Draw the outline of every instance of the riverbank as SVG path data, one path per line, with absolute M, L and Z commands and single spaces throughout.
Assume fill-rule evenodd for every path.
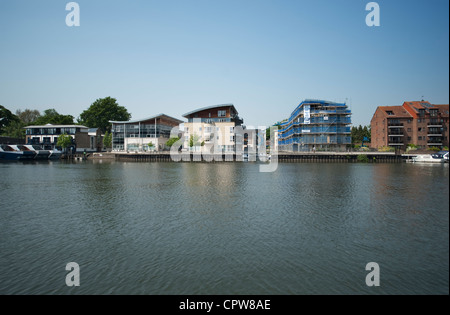
M 279 152 L 277 156 L 278 162 L 299 163 L 355 163 L 359 162 L 378 163 L 398 163 L 405 162 L 412 159 L 416 155 L 406 154 L 400 155 L 390 152 L 331 152 L 301 153 Z M 103 160 L 103 159 L 123 161 L 144 162 L 170 162 L 174 161 L 169 152 L 135 153 L 113 152 L 95 153 L 88 156 L 88 159 Z M 241 157 L 234 154 L 221 154 L 217 155 L 182 152 L 177 157 L 180 162 L 231 162 L 242 161 Z M 244 161 L 252 160 L 251 155 L 249 159 L 244 159 Z

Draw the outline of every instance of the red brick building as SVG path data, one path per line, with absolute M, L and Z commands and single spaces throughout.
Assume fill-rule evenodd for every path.
M 441 148 L 449 146 L 449 105 L 439 105 L 431 104 L 426 101 L 405 102 L 402 106 L 379 106 L 375 112 L 371 121 L 371 148 L 379 148 L 385 146 L 391 146 L 405 151 L 408 144 L 414 144 L 423 149 L 433 147 L 437 147 Z

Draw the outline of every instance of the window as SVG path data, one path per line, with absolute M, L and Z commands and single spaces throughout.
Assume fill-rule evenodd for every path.
M 213 128 L 209 127 L 205 127 L 205 133 L 211 133 L 211 129 Z
M 218 117 L 226 117 L 226 110 L 219 110 L 218 113 Z
M 410 120 L 409 118 L 407 121 L 408 124 L 412 122 L 411 118 Z
M 232 135 L 230 137 L 230 142 L 234 142 L 235 141 L 235 137 L 236 136 Z
M 411 137 L 407 137 L 407 140 L 410 141 L 411 141 Z
M 420 126 L 418 129 L 418 132 L 421 132 L 422 130 L 422 128 Z
M 407 128 L 407 131 L 410 132 L 411 132 L 411 128 Z
M 393 111 L 386 111 L 387 115 L 392 116 L 390 115 L 394 115 Z
M 419 135 L 418 140 L 422 140 L 422 136 L 420 136 Z
M 230 133 L 234 133 L 234 127 L 230 127 Z

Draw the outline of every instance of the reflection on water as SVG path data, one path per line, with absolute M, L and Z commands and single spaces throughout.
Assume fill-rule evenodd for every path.
M 0 163 L 0 252 L 0 294 L 273 294 L 448 294 L 448 224 L 448 165 L 374 164 L 281 164 L 275 173 L 259 173 L 259 165 L 251 163 L 124 163 L 102 161 L 75 163 Z M 65 287 L 65 264 L 71 261 L 77 262 L 81 269 L 81 285 L 78 289 Z M 379 263 L 381 270 L 381 287 L 371 289 L 365 285 L 365 265 L 372 261 Z

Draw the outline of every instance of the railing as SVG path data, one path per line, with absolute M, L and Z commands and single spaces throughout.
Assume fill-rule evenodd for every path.
M 389 131 L 388 136 L 404 136 L 404 133 L 402 132 L 390 132 Z
M 388 128 L 403 128 L 404 126 L 404 124 L 402 123 L 388 123 Z

